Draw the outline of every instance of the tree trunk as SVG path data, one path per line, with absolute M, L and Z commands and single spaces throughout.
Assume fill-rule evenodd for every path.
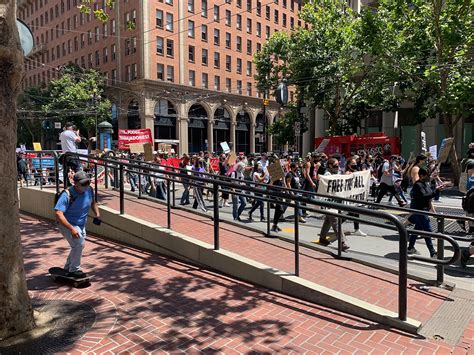
M 16 156 L 15 152 L 17 136 L 16 102 L 23 73 L 23 55 L 21 49 L 15 21 L 16 17 L 16 5 L 14 0 L 0 0 L 0 128 L 0 184 L 0 240 L 0 340 L 30 330 L 35 326 L 32 309 L 27 289 L 22 253 L 19 222 L 19 211 L 16 175 Z

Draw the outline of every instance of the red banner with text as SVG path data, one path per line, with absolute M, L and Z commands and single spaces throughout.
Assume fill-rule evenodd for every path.
M 144 129 L 119 129 L 118 138 L 118 150 L 129 150 L 129 144 L 136 143 L 148 143 L 153 144 L 152 139 L 151 130 L 148 128 Z

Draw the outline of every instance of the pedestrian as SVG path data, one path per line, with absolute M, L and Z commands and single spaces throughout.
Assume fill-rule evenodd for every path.
M 325 215 L 324 221 L 321 229 L 318 243 L 326 246 L 330 244 L 330 242 L 327 238 L 328 233 L 331 227 L 336 235 L 338 235 L 338 225 L 336 217 L 327 215 Z M 329 158 L 327 164 L 327 169 L 324 175 L 326 176 L 339 174 L 339 161 L 335 158 Z M 345 236 L 343 231 L 341 229 L 342 245 L 342 250 L 346 251 L 350 248 L 348 244 Z
M 205 182 L 201 181 L 194 180 L 193 191 L 194 198 L 193 209 L 197 209 L 198 206 L 203 212 L 207 212 L 207 210 L 203 196 L 203 189 L 205 185 Z M 203 174 L 205 173 L 204 160 L 198 157 L 194 157 L 194 163 L 192 167 L 193 175 L 197 177 L 203 178 L 207 177 Z
M 180 177 L 183 187 L 183 193 L 180 200 L 180 205 L 186 205 L 190 204 L 189 196 L 190 194 L 190 189 L 189 180 L 187 179 L 187 175 L 189 174 L 187 170 L 190 170 L 191 166 L 190 165 L 190 159 L 188 155 L 184 153 L 182 161 L 179 164 L 180 172 Z
M 28 170 L 28 166 L 23 154 L 21 153 L 17 155 L 17 167 L 18 181 L 20 181 L 20 185 L 22 188 L 24 180 L 27 184 L 28 176 L 27 177 Z
M 349 158 L 346 162 L 345 170 L 344 175 L 349 175 L 359 170 L 359 165 L 361 169 L 362 167 L 363 166 L 357 164 L 357 160 L 353 158 Z M 354 226 L 354 230 L 356 230 L 351 234 L 353 235 L 362 236 L 364 237 L 368 235 L 365 233 L 360 229 L 360 225 L 358 221 L 353 222 Z M 358 218 L 360 217 L 359 214 L 354 213 L 350 213 L 347 215 L 352 216 Z
M 81 269 L 81 259 L 83 250 L 85 245 L 86 233 L 85 227 L 89 210 L 91 207 L 96 217 L 95 221 L 100 224 L 100 213 L 96 202 L 94 198 L 93 190 L 90 186 L 90 180 L 87 174 L 82 171 L 78 171 L 73 178 L 74 185 L 60 195 L 58 200 L 54 208 L 56 212 L 56 218 L 60 232 L 65 237 L 69 244 L 71 249 L 66 261 L 64 268 L 68 275 L 77 278 L 87 277 Z
M 380 203 L 383 197 L 389 192 L 396 198 L 400 207 L 404 207 L 406 204 L 400 197 L 395 189 L 394 184 L 394 168 L 395 161 L 397 157 L 395 156 L 391 156 L 389 161 L 384 160 L 383 164 L 379 170 L 380 176 L 380 181 L 379 190 L 377 198 L 376 203 Z
M 262 194 L 256 191 L 262 191 L 266 188 L 261 185 L 255 185 L 255 196 L 254 203 L 252 207 L 249 212 L 249 221 L 253 221 L 252 215 L 255 210 L 260 209 L 260 220 L 261 222 L 265 221 L 264 212 L 264 202 L 261 198 Z M 265 178 L 266 174 L 264 172 L 262 166 L 258 163 L 254 163 L 254 169 L 252 174 L 252 178 L 253 182 L 261 184 L 265 183 Z
M 77 153 L 77 143 L 81 142 L 80 131 L 74 126 L 72 122 L 66 123 L 62 133 L 61 133 L 59 137 L 63 154 L 60 158 L 60 161 L 63 166 L 63 169 L 70 169 L 76 172 L 82 169 L 81 168 L 80 161 L 74 157 L 69 157 L 66 162 L 64 153 Z
M 246 198 L 242 194 L 242 190 L 234 189 L 235 194 L 232 194 L 232 207 L 233 213 L 232 211 L 234 221 L 242 221 L 240 217 L 246 206 Z M 242 184 L 243 186 L 245 165 L 242 161 L 236 164 L 234 171 L 231 173 L 230 177 L 237 180 L 239 181 L 233 181 L 234 184 Z
M 297 192 L 301 189 L 300 183 L 300 179 L 297 172 L 298 168 L 298 164 L 296 162 L 292 162 L 290 165 L 290 170 L 286 175 L 285 177 L 286 185 L 290 191 L 287 191 L 297 197 L 302 195 L 301 194 Z M 300 223 L 306 223 L 306 221 L 303 216 L 303 211 L 300 207 L 300 209 L 298 209 L 298 219 Z
M 229 170 L 229 165 L 228 160 L 229 162 L 230 155 L 222 154 L 221 155 L 219 159 L 219 176 L 220 174 L 222 180 L 225 180 L 225 178 L 228 174 Z M 223 191 L 221 194 L 221 200 L 220 207 L 231 207 L 228 203 L 229 197 L 230 197 L 228 192 Z
M 417 172 L 418 179 L 413 186 L 412 191 L 412 197 L 410 207 L 411 209 L 427 211 L 433 210 L 432 199 L 435 195 L 435 191 L 431 188 L 429 172 L 424 168 L 419 168 Z M 415 225 L 415 230 L 419 230 L 423 231 L 432 232 L 430 221 L 428 216 L 424 214 L 418 214 L 414 213 L 409 217 L 409 221 Z M 410 233 L 408 249 L 408 254 L 420 254 L 415 248 L 415 245 L 417 237 L 416 233 Z M 429 251 L 431 257 L 436 257 L 436 252 L 430 237 L 424 237 L 426 245 Z

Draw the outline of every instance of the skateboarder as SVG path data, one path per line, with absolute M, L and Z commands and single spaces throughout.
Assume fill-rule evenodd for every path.
M 85 244 L 86 233 L 85 228 L 88 212 L 91 207 L 96 217 L 95 223 L 100 223 L 100 215 L 98 207 L 94 199 L 93 189 L 90 186 L 90 180 L 87 174 L 82 171 L 78 171 L 73 177 L 74 185 L 60 195 L 58 200 L 54 208 L 56 212 L 56 217 L 59 229 L 70 245 L 71 249 L 65 265 L 64 270 L 68 272 L 68 276 L 79 278 L 87 276 L 80 268 L 82 252 Z

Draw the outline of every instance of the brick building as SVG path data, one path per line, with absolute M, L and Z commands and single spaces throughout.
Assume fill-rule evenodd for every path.
M 252 60 L 254 54 L 275 31 L 288 31 L 302 24 L 298 18 L 301 2 L 293 0 L 116 0 L 107 23 L 101 23 L 91 15 L 81 14 L 77 7 L 79 0 L 18 0 L 18 17 L 31 27 L 35 40 L 35 50 L 26 60 L 27 72 L 24 86 L 35 86 L 58 76 L 58 68 L 67 63 L 74 63 L 82 67 L 99 69 L 108 79 L 108 96 L 113 103 L 113 123 L 116 128 L 151 128 L 155 141 L 177 141 L 179 153 L 207 150 L 219 151 L 221 141 L 232 142 L 236 151 L 259 152 L 274 149 L 271 137 L 262 137 L 266 127 L 279 117 L 279 107 L 274 101 L 267 106 L 264 120 L 262 94 L 258 92 L 253 78 L 255 70 Z M 95 10 L 104 5 L 104 0 L 99 0 L 95 5 Z M 134 23 L 134 30 L 127 30 L 128 23 Z

